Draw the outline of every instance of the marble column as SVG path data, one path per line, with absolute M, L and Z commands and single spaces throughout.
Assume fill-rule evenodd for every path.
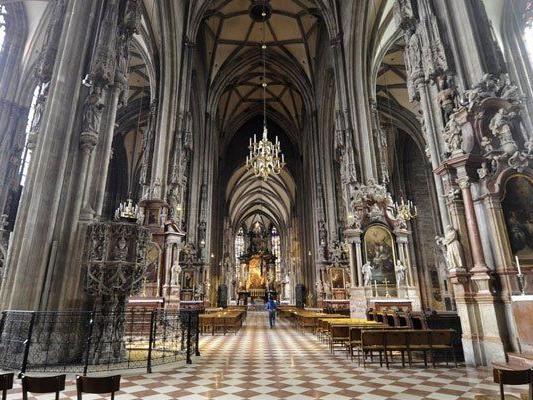
M 470 271 L 471 273 L 485 276 L 488 280 L 488 268 L 485 262 L 482 245 L 473 202 L 469 179 L 464 176 L 458 177 L 458 184 L 460 188 L 463 199 L 464 209 L 466 218 L 468 234 L 471 247 L 473 262 L 473 267 Z

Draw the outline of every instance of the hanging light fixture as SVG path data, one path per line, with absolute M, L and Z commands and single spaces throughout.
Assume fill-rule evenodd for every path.
M 263 129 L 262 138 L 258 143 L 256 133 L 250 141 L 249 148 L 250 152 L 246 159 L 246 165 L 247 169 L 253 172 L 255 176 L 260 178 L 266 181 L 270 175 L 279 175 L 285 165 L 284 156 L 280 150 L 280 144 L 277 135 L 273 144 L 268 138 L 268 132 L 266 120 L 266 90 L 267 86 L 266 79 L 266 54 L 265 25 L 271 12 L 266 2 L 262 4 L 261 14 L 261 18 L 257 18 L 263 22 L 263 38 L 261 48 L 263 65 L 262 78 L 263 104 Z

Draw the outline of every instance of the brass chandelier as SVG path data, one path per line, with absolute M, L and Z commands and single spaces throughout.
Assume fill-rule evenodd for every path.
M 263 98 L 263 131 L 262 138 L 258 143 L 256 133 L 253 137 L 253 143 L 251 137 L 249 147 L 250 152 L 246 159 L 246 166 L 248 170 L 252 171 L 255 176 L 266 181 L 270 175 L 279 175 L 285 165 L 284 156 L 281 152 L 280 145 L 277 135 L 273 144 L 268 138 L 268 131 L 266 121 L 266 90 L 267 86 L 266 79 L 266 57 L 265 28 L 265 23 L 268 18 L 267 9 L 263 6 L 261 14 L 263 25 L 263 38 L 261 47 L 263 66 L 262 80 Z

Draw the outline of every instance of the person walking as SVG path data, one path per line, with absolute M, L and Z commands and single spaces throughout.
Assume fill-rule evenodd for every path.
M 266 308 L 268 312 L 269 316 L 269 320 L 270 328 L 273 328 L 275 325 L 275 321 L 277 306 L 276 302 L 273 298 L 269 298 L 269 299 L 266 305 Z

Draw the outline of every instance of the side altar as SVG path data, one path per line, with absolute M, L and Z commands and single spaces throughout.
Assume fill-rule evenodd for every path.
M 350 313 L 353 318 L 365 318 L 367 309 L 406 309 L 412 311 L 421 311 L 421 303 L 416 270 L 411 261 L 410 248 L 410 233 L 407 222 L 416 216 L 416 209 L 411 202 L 405 203 L 402 199 L 400 204 L 393 202 L 390 194 L 384 186 L 371 182 L 367 185 L 361 185 L 353 194 L 351 201 L 352 214 L 348 215 L 349 226 L 344 232 L 349 254 L 350 273 L 354 278 L 354 283 L 350 288 Z

